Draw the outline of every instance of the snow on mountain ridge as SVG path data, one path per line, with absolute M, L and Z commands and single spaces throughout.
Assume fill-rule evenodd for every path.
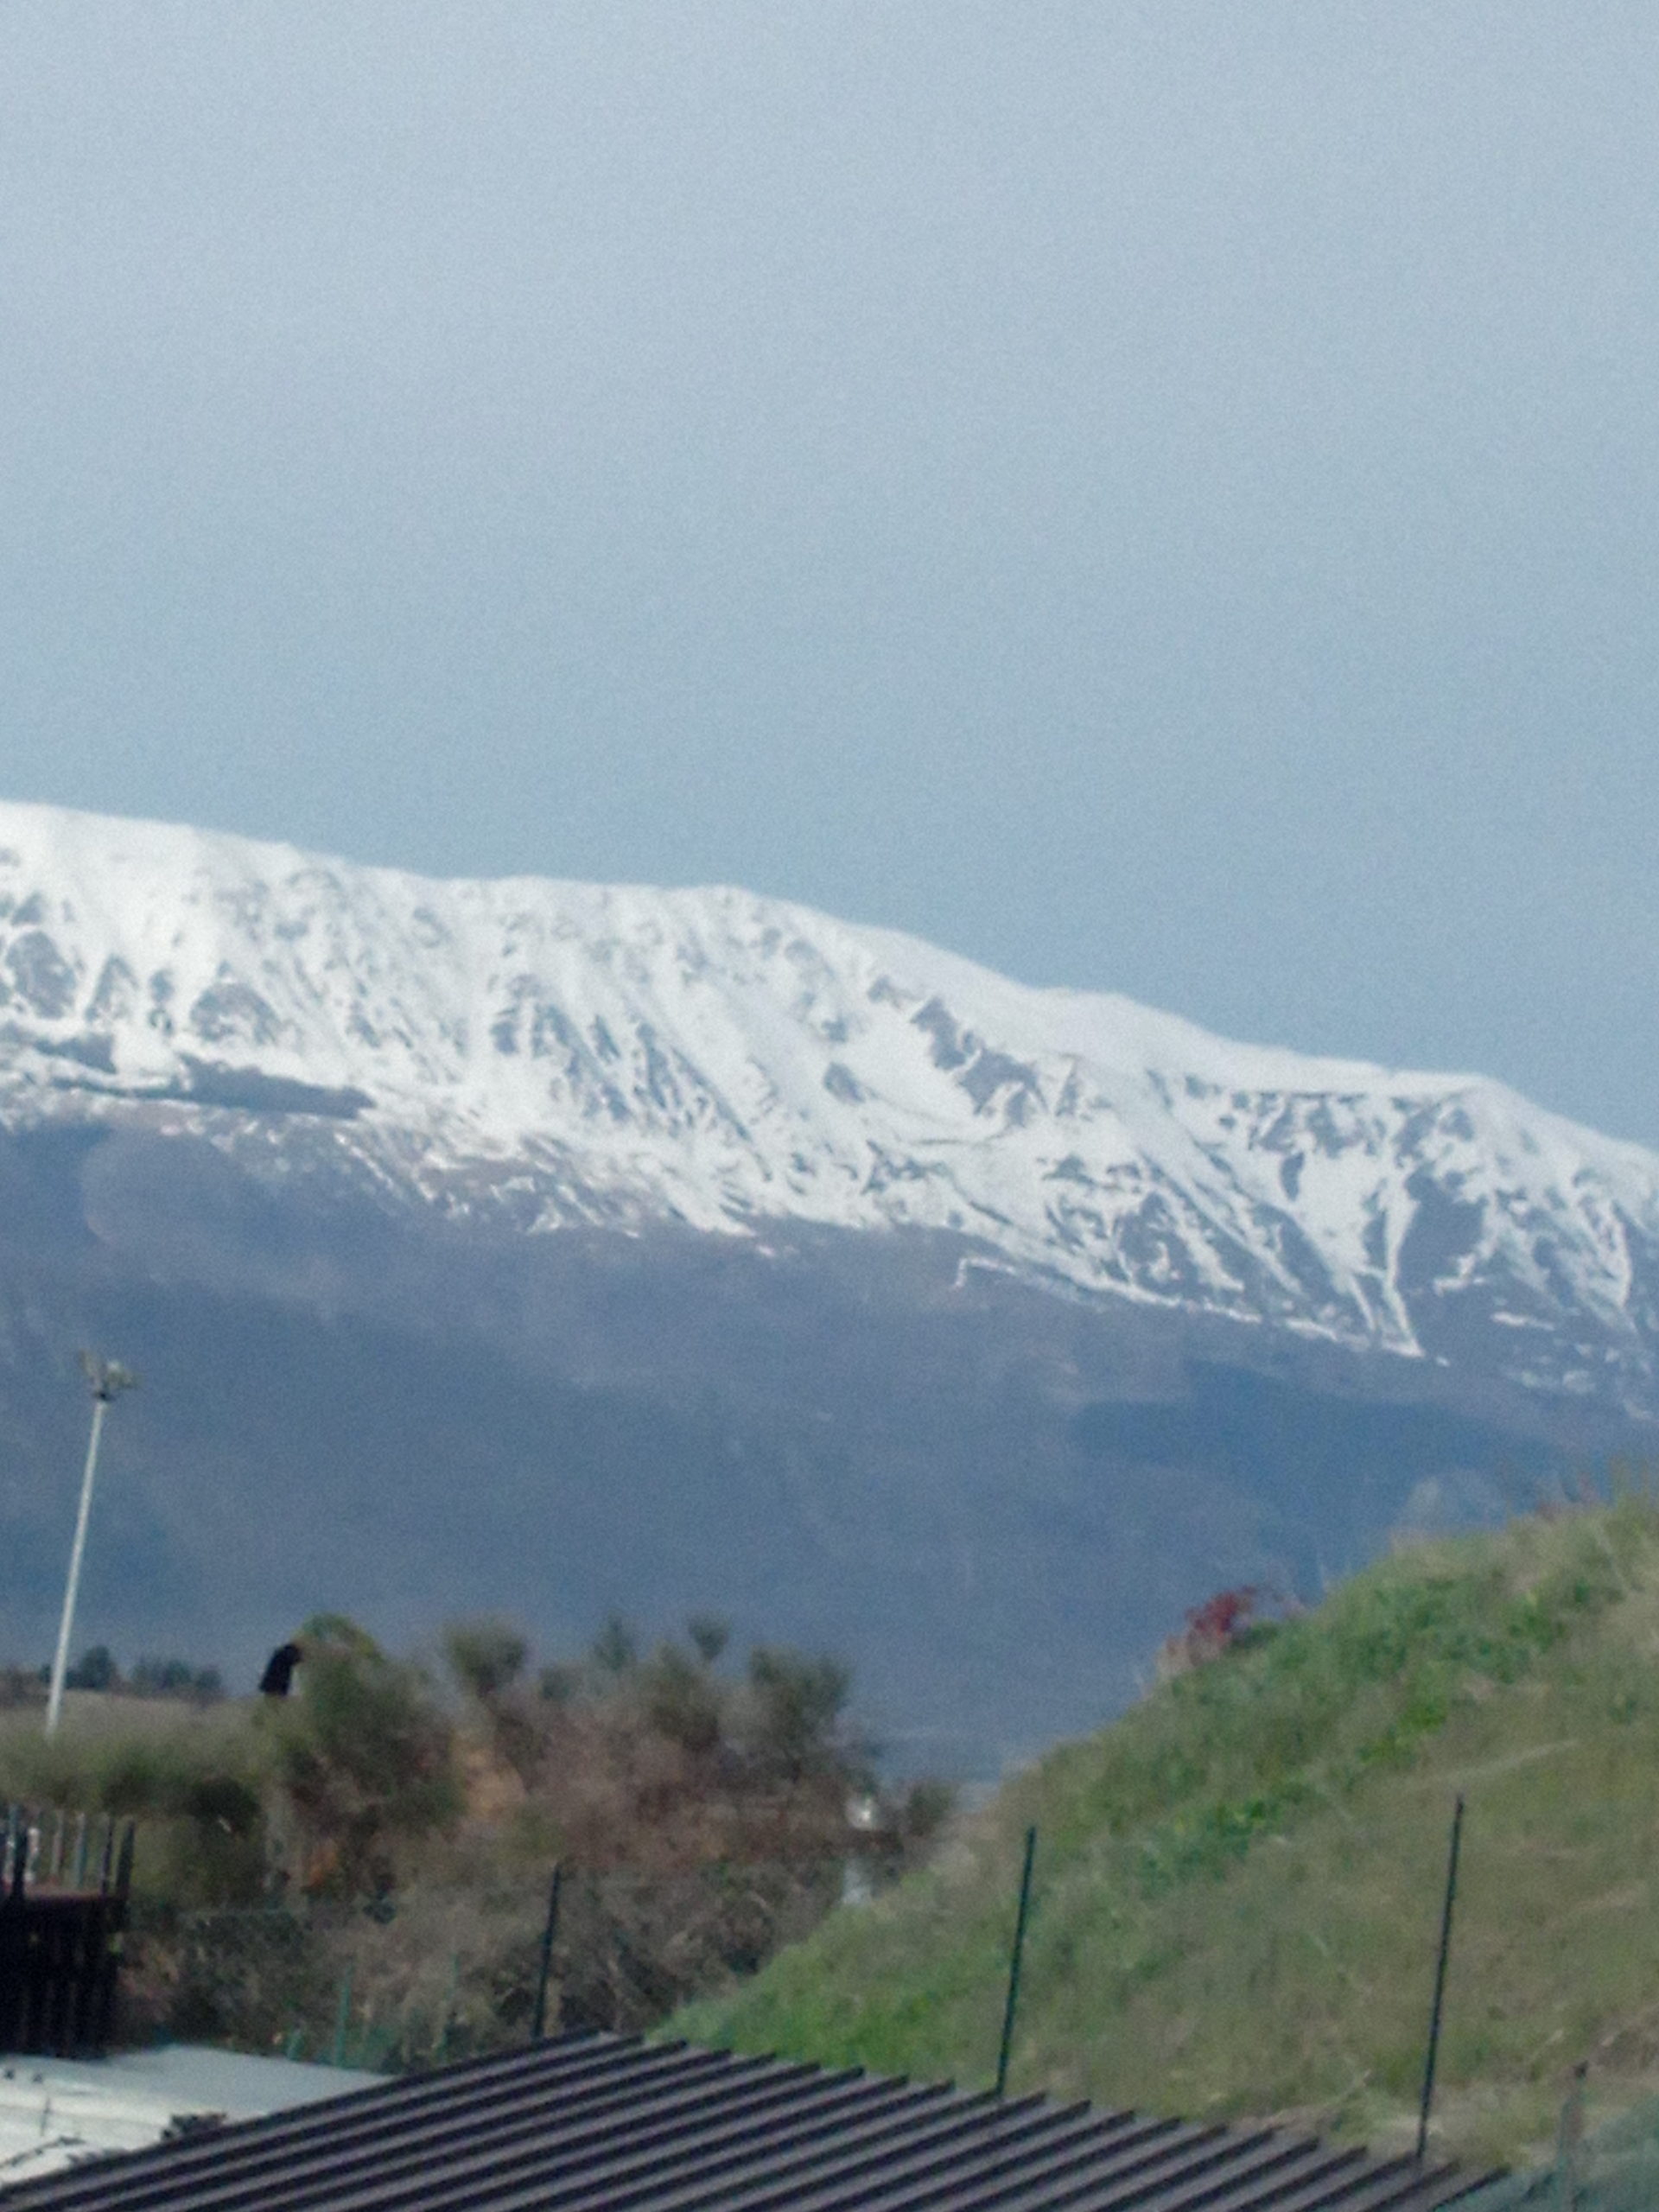
M 213 833 L 0 804 L 0 1114 L 8 1121 L 137 1110 L 145 1100 L 223 1138 L 226 1110 L 305 1111 L 336 1123 L 339 1141 L 423 1190 L 532 1185 L 542 1221 L 676 1219 L 734 1232 L 787 1217 L 862 1229 L 908 1224 L 961 1232 L 1020 1268 L 1075 1288 L 1189 1306 L 1411 1353 L 1434 1348 L 1453 1314 L 1503 1324 L 1547 1379 L 1596 1388 L 1610 1363 L 1646 1374 L 1659 1328 L 1650 1285 L 1659 1247 L 1659 1158 L 1553 1117 L 1494 1084 L 1234 1045 L 1118 996 L 1025 988 L 915 940 L 731 889 L 661 891 L 529 880 L 437 882 Z

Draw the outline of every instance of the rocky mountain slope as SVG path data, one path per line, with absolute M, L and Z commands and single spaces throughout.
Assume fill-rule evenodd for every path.
M 1115 996 L 1023 988 L 920 943 L 728 889 L 659 892 L 531 880 L 437 883 L 216 835 L 16 805 L 0 807 L 0 1108 L 8 1126 L 113 1116 L 236 1141 L 216 1111 L 324 1127 L 329 1154 L 393 1191 L 455 1211 L 504 1207 L 522 1226 L 641 1228 L 664 1222 L 762 1239 L 774 1224 L 948 1231 L 1028 1281 L 1414 1356 L 1469 1357 L 1514 1379 L 1653 1405 L 1659 1159 L 1548 1116 L 1494 1083 L 1310 1058 L 1230 1043 Z
M 0 1621 L 20 1656 L 48 1648 L 86 1419 L 73 1351 L 90 1341 L 146 1376 L 114 1416 L 86 1587 L 86 1637 L 245 1669 L 312 1611 L 359 1611 L 394 1643 L 467 1610 L 515 1609 L 556 1649 L 620 1606 L 649 1633 L 697 1609 L 728 1612 L 740 1637 L 820 1643 L 852 1657 L 895 1758 L 982 1771 L 1120 1703 L 1180 1611 L 1224 1583 L 1252 1580 L 1310 1593 L 1409 1522 L 1479 1518 L 1655 1437 L 1659 1159 L 1559 1121 L 1492 1084 L 1259 1052 L 1112 997 L 1024 988 L 921 944 L 733 891 L 663 892 L 527 882 L 440 884 L 191 830 L 0 806 Z

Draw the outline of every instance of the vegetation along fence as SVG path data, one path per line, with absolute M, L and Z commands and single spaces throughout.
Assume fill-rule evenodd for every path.
M 137 1901 L 129 1937 L 127 2016 L 185 2040 L 232 2043 L 308 2060 L 385 2071 L 420 2068 L 525 2043 L 542 2027 L 637 2032 L 655 2027 L 682 2002 L 752 1971 L 777 1949 L 816 1928 L 842 1893 L 846 1867 L 841 1860 L 792 1859 L 721 1864 L 671 1872 L 566 1867 L 555 1904 L 546 1869 L 493 1883 L 423 1887 L 370 1904 L 297 1897 L 252 1905 L 169 1912 L 152 1897 Z

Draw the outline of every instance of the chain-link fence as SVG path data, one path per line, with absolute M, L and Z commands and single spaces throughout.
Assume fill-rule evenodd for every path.
M 1591 2133 L 1580 2134 L 1576 2121 L 1576 2098 L 1569 2096 L 1564 2109 L 1554 2157 L 1548 2164 L 1504 2178 L 1459 2207 L 1459 2212 L 1522 2212 L 1534 2207 L 1536 2212 L 1654 2212 L 1659 2206 L 1659 2099 L 1646 2101 Z
M 423 2067 L 525 2041 L 535 2017 L 548 1922 L 547 1886 L 527 1882 L 492 1887 L 415 1889 L 363 1908 L 319 1901 L 180 1913 L 142 1906 L 134 1916 L 127 1980 L 130 2027 L 375 2070 Z M 569 1871 L 561 1884 L 545 2007 L 546 2025 L 635 2031 L 658 2024 L 678 2004 L 753 1969 L 781 1946 L 806 1936 L 844 1891 L 845 1862 L 828 1859 L 729 1863 L 674 1872 Z

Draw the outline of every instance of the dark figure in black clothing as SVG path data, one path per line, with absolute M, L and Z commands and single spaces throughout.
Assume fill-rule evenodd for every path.
M 258 1687 L 263 1694 L 275 1698 L 284 1698 L 289 1694 L 294 1671 L 302 1660 L 303 1654 L 300 1644 L 290 1641 L 279 1647 L 272 1654 L 261 1677 Z

